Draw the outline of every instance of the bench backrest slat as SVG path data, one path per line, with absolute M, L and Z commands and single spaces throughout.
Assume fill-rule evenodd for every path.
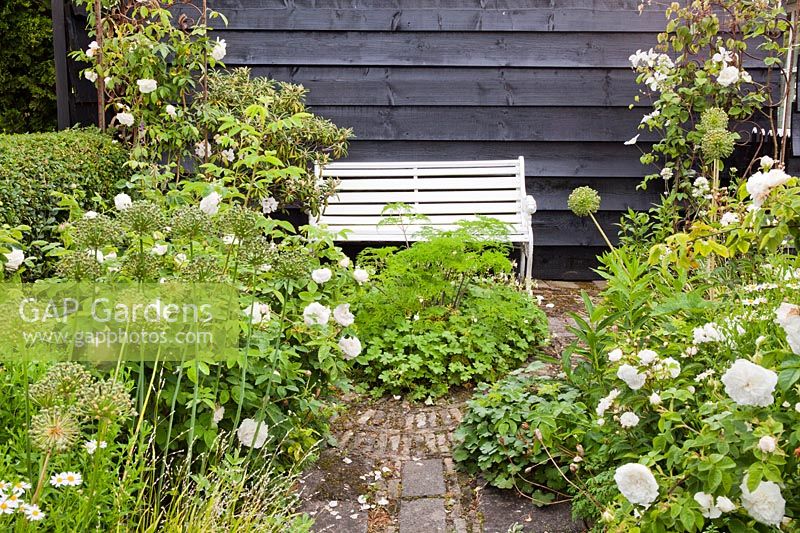
M 401 241 L 407 237 L 413 240 L 415 232 L 422 227 L 427 226 L 442 230 L 457 229 L 456 222 L 463 220 L 476 220 L 479 214 L 499 219 L 509 224 L 511 242 L 528 242 L 530 232 L 530 216 L 525 210 L 524 160 L 520 158 L 511 160 L 472 161 L 332 163 L 316 171 L 320 179 L 337 179 L 340 183 L 336 194 L 330 199 L 327 207 L 314 223 L 327 225 L 332 231 L 351 230 L 347 239 L 353 241 Z M 399 225 L 377 224 L 386 217 L 381 214 L 386 205 L 395 202 L 402 202 L 410 205 L 415 213 L 428 216 L 426 221 L 411 221 L 404 231 Z

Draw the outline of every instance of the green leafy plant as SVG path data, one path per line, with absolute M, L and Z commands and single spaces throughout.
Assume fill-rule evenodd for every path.
M 117 186 L 128 178 L 129 172 L 125 165 L 127 154 L 112 138 L 92 128 L 26 135 L 0 135 L 0 223 L 30 227 L 24 242 L 26 254 L 36 262 L 29 265 L 26 280 L 36 276 L 46 276 L 53 273 L 53 261 L 49 256 L 52 250 L 52 243 L 60 240 L 59 226 L 69 218 L 69 210 L 61 205 L 61 193 L 69 194 L 79 206 L 88 210 L 100 208 L 104 198 L 110 198 Z
M 526 368 L 515 371 L 493 385 L 482 385 L 471 400 L 467 402 L 467 411 L 454 436 L 455 445 L 453 456 L 462 468 L 473 475 L 479 473 L 493 485 L 500 488 L 513 488 L 532 497 L 535 504 L 542 505 L 553 502 L 559 492 L 568 499 L 574 491 L 571 484 L 575 478 L 571 469 L 576 471 L 584 460 L 583 440 L 585 432 L 591 429 L 591 423 L 586 413 L 587 409 L 580 399 L 580 391 L 560 379 L 544 375 L 546 368 L 542 363 L 533 363 Z
M 444 232 L 429 231 L 426 239 L 398 252 L 392 248 L 365 250 L 358 260 L 376 270 L 375 284 L 358 301 L 359 331 L 367 343 L 365 353 L 356 360 L 356 369 L 361 379 L 372 387 L 373 393 L 406 393 L 414 399 L 444 395 L 450 386 L 494 380 L 533 354 L 546 339 L 546 320 L 533 299 L 510 283 L 512 265 L 507 257 L 508 245 L 497 239 L 498 232 L 502 235 L 503 225 L 495 221 L 486 220 L 476 224 L 467 222 L 459 230 Z

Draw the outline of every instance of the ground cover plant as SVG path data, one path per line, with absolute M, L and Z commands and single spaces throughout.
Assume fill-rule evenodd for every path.
M 468 470 L 482 469 L 487 478 L 502 486 L 512 485 L 544 502 L 533 480 L 558 491 L 556 496 L 574 495 L 574 514 L 594 521 L 596 531 L 795 531 L 800 513 L 800 437 L 799 302 L 797 229 L 800 188 L 783 164 L 787 140 L 775 131 L 753 160 L 737 171 L 730 167 L 742 138 L 740 122 L 766 117 L 778 129 L 780 90 L 753 79 L 742 66 L 743 58 L 758 55 L 768 69 L 779 65 L 789 46 L 789 21 L 778 2 L 711 2 L 667 6 L 667 30 L 659 38 L 661 49 L 633 53 L 631 63 L 654 98 L 654 111 L 643 118 L 641 127 L 658 131 L 664 139 L 642 158 L 663 168 L 645 179 L 663 178 L 667 190 L 660 205 L 644 215 L 632 213 L 623 219 L 620 245 L 603 254 L 599 274 L 609 283 L 595 303 L 586 298 L 585 318 L 575 316 L 577 341 L 563 356 L 562 375 L 552 388 L 575 391 L 565 400 L 534 397 L 541 388 L 538 377 L 520 383 L 517 377 L 475 396 L 460 431 L 456 456 Z M 597 208 L 596 193 L 579 189 L 569 201 L 577 216 L 589 216 Z M 557 440 L 552 439 L 554 414 L 580 403 L 586 407 L 584 418 L 574 416 L 556 423 Z M 779 69 L 773 74 L 792 86 L 793 74 Z M 512 428 L 509 421 L 531 420 L 526 427 Z M 541 423 L 534 423 L 531 411 L 540 410 Z
M 365 344 L 364 353 L 355 360 L 355 369 L 374 394 L 405 394 L 414 399 L 432 398 L 443 395 L 453 386 L 493 381 L 524 362 L 546 342 L 547 322 L 536 301 L 518 287 L 513 279 L 512 264 L 508 257 L 509 247 L 499 239 L 505 231 L 502 223 L 488 219 L 477 222 L 463 223 L 460 229 L 441 232 L 429 231 L 424 241 L 415 242 L 405 249 L 387 248 L 367 250 L 360 255 L 359 261 L 375 270 L 373 282 L 357 301 L 357 315 L 361 337 Z

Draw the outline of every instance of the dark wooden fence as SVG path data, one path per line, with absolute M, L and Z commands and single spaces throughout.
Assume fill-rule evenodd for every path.
M 651 48 L 664 24 L 663 12 L 637 12 L 638 0 L 304 0 L 209 0 L 209 6 L 226 14 L 230 25 L 216 29 L 228 44 L 227 66 L 250 66 L 255 74 L 303 84 L 310 90 L 308 99 L 313 111 L 355 131 L 349 157 L 353 160 L 415 160 L 480 159 L 526 157 L 527 189 L 537 198 L 541 211 L 533 217 L 536 246 L 534 272 L 539 277 L 573 279 L 590 277 L 603 241 L 589 221 L 574 217 L 566 208 L 567 195 L 575 186 L 590 185 L 603 195 L 599 220 L 611 234 L 622 210 L 648 208 L 658 191 L 640 192 L 634 188 L 644 174 L 652 171 L 639 164 L 640 148 L 622 143 L 637 133 L 636 127 L 646 110 L 646 101 L 633 103 L 638 90 L 627 58 L 634 50 Z M 93 87 L 77 77 L 77 65 L 69 64 L 62 69 L 68 77 L 59 102 L 64 124 L 93 122 L 95 109 Z M 85 19 L 65 7 L 65 47 L 86 47 Z M 639 142 L 644 148 L 652 137 L 643 133 Z M 61 0 L 53 0 L 54 10 L 58 12 Z

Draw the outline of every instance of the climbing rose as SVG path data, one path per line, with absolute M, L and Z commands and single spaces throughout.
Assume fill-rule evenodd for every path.
M 657 359 L 658 355 L 655 351 L 649 349 L 645 349 L 640 351 L 637 355 L 642 364 L 650 364 Z
M 636 414 L 632 412 L 624 412 L 620 417 L 620 425 L 624 428 L 628 428 L 637 426 L 640 420 Z
M 725 391 L 738 405 L 765 407 L 773 403 L 773 393 L 779 377 L 772 371 L 744 359 L 737 359 L 720 379 L 725 386 Z
M 622 380 L 633 390 L 639 390 L 644 384 L 646 379 L 646 375 L 638 372 L 636 368 L 627 364 L 625 364 L 620 366 L 617 373 L 617 377 Z
M 656 480 L 648 467 L 637 463 L 629 463 L 617 468 L 614 475 L 614 479 L 620 492 L 630 503 L 641 505 L 647 507 L 657 499 L 659 487 Z
M 727 87 L 735 83 L 739 80 L 739 69 L 734 66 L 725 66 L 720 72 L 717 78 L 717 82 L 723 87 Z
M 617 348 L 608 353 L 608 357 L 609 361 L 613 362 L 617 362 L 621 360 L 623 356 L 623 353 L 621 349 Z
M 353 273 L 354 278 L 359 284 L 364 283 L 369 280 L 369 275 L 367 271 L 363 269 L 356 269 Z
M 770 526 L 779 527 L 785 511 L 785 499 L 781 496 L 780 488 L 776 483 L 769 481 L 761 481 L 754 492 L 749 492 L 747 485 L 747 481 L 745 478 L 740 487 L 742 492 L 741 503 L 753 519 L 757 521 Z
M 226 53 L 226 41 L 218 38 L 215 43 L 211 53 L 212 58 L 217 61 L 221 61 L 225 57 Z
M 4 254 L 6 258 L 6 262 L 5 266 L 6 270 L 12 272 L 17 270 L 22 264 L 25 258 L 25 255 L 23 251 L 19 249 L 13 249 L 9 252 Z
M 205 213 L 210 216 L 211 216 L 217 213 L 221 197 L 217 192 L 212 192 L 202 199 L 200 203 L 200 209 Z
M 724 513 L 731 512 L 736 509 L 736 505 L 728 498 L 724 496 L 719 496 L 717 499 L 716 507 Z
M 322 284 L 330 280 L 332 276 L 332 271 L 328 268 L 321 268 L 313 271 L 311 275 L 313 281 L 318 284 Z
M 118 123 L 129 127 L 133 125 L 134 121 L 134 117 L 131 113 L 125 112 L 117 113 L 115 117 Z
M 347 327 L 353 324 L 355 319 L 354 315 L 350 311 L 350 304 L 345 303 L 337 305 L 333 312 L 334 319 L 340 326 Z
M 338 345 L 345 355 L 347 359 L 351 359 L 357 357 L 361 352 L 362 346 L 358 338 L 351 336 L 349 337 L 343 337 L 339 340 Z
M 158 85 L 156 81 L 152 79 L 140 79 L 136 82 L 139 89 L 142 94 L 147 94 L 152 92 L 156 90 Z
M 86 70 L 84 73 L 85 78 L 92 83 L 96 82 L 98 78 L 98 74 L 95 72 L 90 70 Z
M 114 197 L 114 201 L 116 209 L 120 211 L 131 207 L 132 203 L 131 197 L 125 193 L 119 193 Z
M 268 429 L 266 423 L 263 422 L 259 423 L 250 418 L 245 418 L 241 423 L 237 431 L 237 435 L 238 439 L 242 445 L 259 449 L 263 447 L 268 437 Z M 258 427 L 258 433 L 255 432 Z
M 790 179 L 790 176 L 780 169 L 772 169 L 766 172 L 758 172 L 752 175 L 748 180 L 746 184 L 746 189 L 753 199 L 753 205 L 758 208 L 762 206 L 765 200 L 774 188 L 784 184 Z
M 762 436 L 758 443 L 758 447 L 762 452 L 767 453 L 773 453 L 776 449 L 776 445 L 777 443 L 775 438 L 770 436 Z
M 169 117 L 175 118 L 177 116 L 177 112 L 176 107 L 171 104 L 168 104 L 165 108 L 165 111 Z
M 704 517 L 713 519 L 721 516 L 722 512 L 718 507 L 714 505 L 714 499 L 713 495 L 703 492 L 696 492 L 693 499 L 697 502 L 701 509 L 701 513 Z
M 331 312 L 330 309 L 316 302 L 313 302 L 304 309 L 303 315 L 305 324 L 309 326 L 318 325 L 325 325 L 329 320 Z

